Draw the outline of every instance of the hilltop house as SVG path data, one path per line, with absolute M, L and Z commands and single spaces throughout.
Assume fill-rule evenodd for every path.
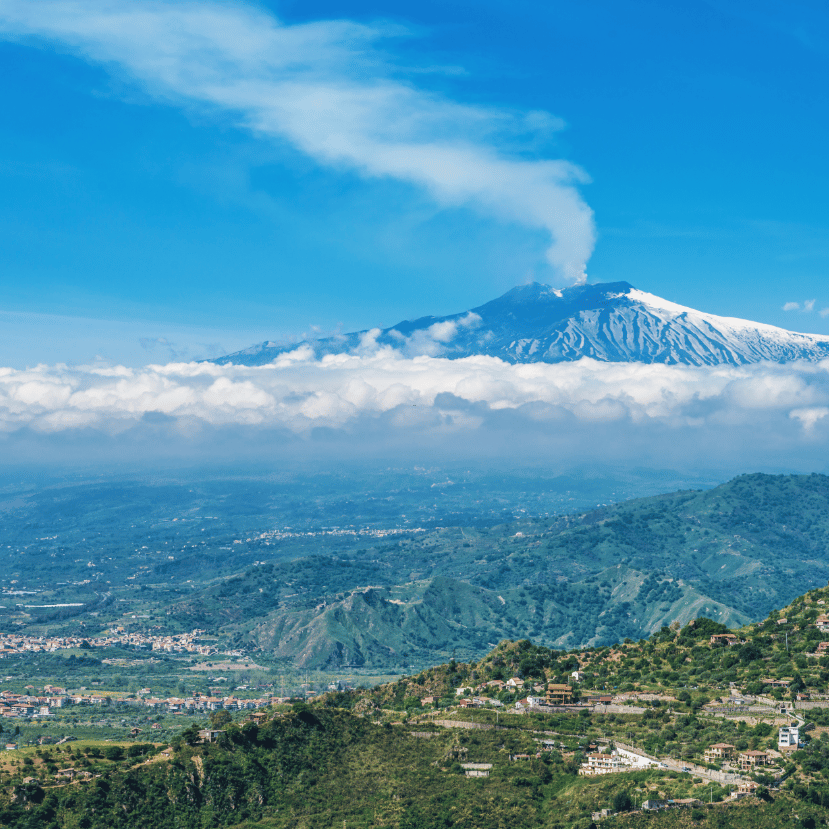
M 731 646 L 739 644 L 739 639 L 735 634 L 729 633 L 722 634 L 715 634 L 710 637 L 710 643 L 712 646 L 719 645 L 724 645 Z

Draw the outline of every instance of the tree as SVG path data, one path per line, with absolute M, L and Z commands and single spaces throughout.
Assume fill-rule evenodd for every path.
M 218 729 L 223 727 L 232 722 L 232 718 L 230 714 L 227 710 L 222 709 L 211 713 L 209 717 L 211 727 Z
M 750 641 L 739 648 L 739 658 L 741 662 L 747 664 L 762 658 L 763 654 L 762 650 L 756 642 Z
M 177 739 L 179 745 L 183 742 L 190 746 L 194 746 L 200 741 L 199 734 L 199 726 L 195 723 L 193 723 L 187 728 L 183 730 Z
M 622 790 L 617 792 L 612 801 L 613 809 L 617 812 L 625 812 L 633 810 L 634 805 L 629 793 L 625 790 Z

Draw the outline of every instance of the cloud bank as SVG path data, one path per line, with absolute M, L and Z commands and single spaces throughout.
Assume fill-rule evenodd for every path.
M 381 444 L 465 447 L 470 457 L 491 450 L 496 454 L 552 452 L 599 462 L 609 459 L 713 466 L 721 455 L 750 469 L 780 462 L 797 454 L 822 468 L 829 456 L 829 362 L 713 368 L 598 362 L 586 358 L 573 363 L 512 365 L 487 356 L 455 360 L 424 356 L 409 358 L 389 348 L 369 350 L 362 356 L 331 356 L 316 361 L 308 348 L 301 348 L 264 367 L 221 366 L 210 363 L 174 363 L 134 369 L 117 366 L 39 366 L 26 370 L 0 369 L 0 441 L 11 443 L 21 434 L 65 442 L 80 434 L 127 441 L 151 427 L 156 439 L 196 445 L 207 433 L 232 435 L 251 450 L 278 433 L 281 440 L 309 446 L 322 434 L 332 443 L 349 441 L 357 451 L 368 453 Z
M 239 3 L 106 0 L 0 0 L 0 36 L 36 43 L 49 42 L 139 83 L 146 91 L 170 103 L 205 106 L 234 118 L 238 125 L 269 139 L 284 141 L 327 167 L 406 182 L 426 190 L 439 205 L 471 208 L 499 219 L 547 231 L 551 238 L 546 259 L 571 281 L 582 282 L 595 239 L 592 213 L 575 188 L 587 176 L 568 160 L 529 158 L 511 150 L 536 134 L 554 131 L 561 124 L 543 112 L 516 113 L 460 103 L 418 87 L 413 81 L 420 73 L 395 64 L 382 48 L 395 38 L 411 35 L 399 26 L 359 24 L 343 20 L 286 25 L 262 9 Z

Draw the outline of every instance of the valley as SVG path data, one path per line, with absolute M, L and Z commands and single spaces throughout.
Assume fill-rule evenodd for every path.
M 672 623 L 703 615 L 733 627 L 753 620 L 829 579 L 829 477 L 746 475 L 720 486 L 641 498 L 574 513 L 558 479 L 535 480 L 535 492 L 505 493 L 507 482 L 477 488 L 490 505 L 473 524 L 462 508 L 472 483 L 442 487 L 429 503 L 422 497 L 448 478 L 437 473 L 410 477 L 383 499 L 383 480 L 355 493 L 350 480 L 317 479 L 317 494 L 293 503 L 291 484 L 257 480 L 60 487 L 36 492 L 26 504 L 6 511 L 8 572 L 0 587 L 0 633 L 29 637 L 90 639 L 118 634 L 140 652 L 142 636 L 165 637 L 200 630 L 215 650 L 293 669 L 400 671 L 450 658 L 476 658 L 504 639 L 529 638 L 545 646 L 569 649 L 639 638 Z M 329 511 L 332 523 L 320 526 L 318 510 Z

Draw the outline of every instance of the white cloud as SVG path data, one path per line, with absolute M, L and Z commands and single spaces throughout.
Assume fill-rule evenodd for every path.
M 748 430 L 765 417 L 784 416 L 812 427 L 829 403 L 829 362 L 708 368 L 601 362 L 585 359 L 572 363 L 511 365 L 486 356 L 453 360 L 423 356 L 410 359 L 391 349 L 375 347 L 373 352 L 355 356 L 335 355 L 315 360 L 307 347 L 279 357 L 272 365 L 261 367 L 221 366 L 209 363 L 175 363 L 141 368 L 42 366 L 26 370 L 0 369 L 0 430 L 8 434 L 25 428 L 51 434 L 83 427 L 114 434 L 138 425 L 147 414 L 162 414 L 180 426 L 197 422 L 209 425 L 279 428 L 304 436 L 317 426 L 348 431 L 360 423 L 362 429 L 402 407 L 419 407 L 419 418 L 476 408 L 470 423 L 482 423 L 490 413 L 532 409 L 531 418 L 537 422 L 566 413 L 577 422 L 611 421 L 658 425 L 680 431 L 704 424 L 744 424 Z
M 813 407 L 809 408 L 795 409 L 790 412 L 790 417 L 799 420 L 803 425 L 807 432 L 811 432 L 817 422 L 829 415 L 829 407 Z
M 357 171 L 367 177 L 395 178 L 425 189 L 440 205 L 469 207 L 500 219 L 548 231 L 552 240 L 547 253 L 548 262 L 572 281 L 582 282 L 595 239 L 592 213 L 575 187 L 588 178 L 578 167 L 564 160 L 524 158 L 507 150 L 531 134 L 556 128 L 558 122 L 542 113 L 515 113 L 459 103 L 414 85 L 418 73 L 393 64 L 378 43 L 407 34 L 400 26 L 359 24 L 341 20 L 286 26 L 262 9 L 239 3 L 103 0 L 0 0 L 0 32 L 9 38 L 46 40 L 123 74 L 167 102 L 204 105 L 234 116 L 238 124 L 267 138 L 286 141 L 326 166 Z
M 810 300 L 807 300 L 802 303 L 791 301 L 792 302 L 787 302 L 782 306 L 782 310 L 787 311 L 801 311 L 805 313 L 809 313 L 813 311 L 816 302 L 815 298 Z M 826 315 L 823 310 L 821 313 L 822 317 Z
M 157 464 L 173 456 L 189 464 L 221 459 L 234 464 L 244 459 L 280 464 L 375 459 L 387 464 L 459 461 L 466 463 L 626 466 L 693 471 L 719 469 L 724 476 L 746 471 L 829 471 L 829 362 L 708 367 L 607 363 L 584 359 L 576 363 L 511 365 L 486 356 L 456 360 L 426 356 L 415 357 L 367 343 L 363 355 L 315 357 L 303 347 L 264 367 L 221 366 L 209 363 L 176 363 L 143 367 L 42 365 L 28 370 L 0 369 L 0 450 L 7 463 Z

